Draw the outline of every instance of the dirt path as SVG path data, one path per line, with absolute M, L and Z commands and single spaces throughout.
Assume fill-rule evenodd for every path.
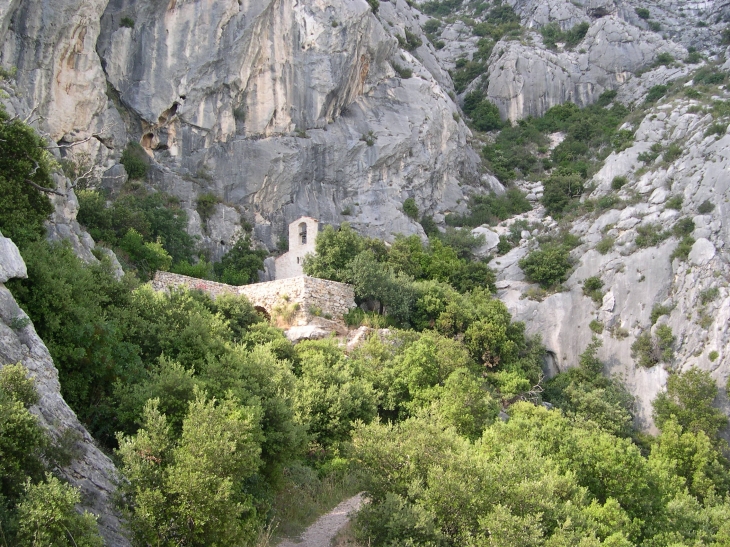
M 353 497 L 342 502 L 338 505 L 330 512 L 320 517 L 316 522 L 306 529 L 297 543 L 290 540 L 285 540 L 277 546 L 279 547 L 328 547 L 341 528 L 342 528 L 348 523 L 350 514 L 358 510 L 363 502 L 363 494 L 361 493 Z

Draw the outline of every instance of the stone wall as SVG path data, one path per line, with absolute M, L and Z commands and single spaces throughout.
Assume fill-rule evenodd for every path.
M 327 317 L 341 322 L 345 313 L 356 306 L 354 298 L 354 289 L 350 285 L 323 279 L 301 276 L 242 286 L 233 286 L 166 272 L 157 272 L 152 283 L 153 288 L 158 291 L 177 286 L 204 291 L 214 297 L 224 294 L 245 295 L 254 306 L 262 308 L 281 325 L 307 325 L 314 316 Z

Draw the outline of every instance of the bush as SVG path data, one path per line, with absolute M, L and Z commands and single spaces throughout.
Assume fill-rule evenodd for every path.
M 0 229 L 5 237 L 12 239 L 21 249 L 26 245 L 41 238 L 45 232 L 44 222 L 53 210 L 51 202 L 46 194 L 35 187 L 50 188 L 54 186 L 51 179 L 52 159 L 45 149 L 45 143 L 32 128 L 16 118 L 11 120 L 2 105 L 0 105 Z
M 654 32 L 660 32 L 661 30 L 661 24 L 655 21 L 648 21 L 648 25 L 650 30 Z
M 572 267 L 572 261 L 567 250 L 561 245 L 550 244 L 532 252 L 518 262 L 520 267 L 530 281 L 538 283 L 544 288 L 550 288 L 564 282 L 568 277 L 568 273 Z
M 727 130 L 727 123 L 714 123 L 708 127 L 704 134 L 705 137 L 709 136 L 714 135 L 722 136 L 726 134 Z
M 664 66 L 672 64 L 675 60 L 673 56 L 667 52 L 663 52 L 656 56 L 653 66 Z
M 501 195 L 494 194 L 476 195 L 471 197 L 469 201 L 469 213 L 462 215 L 449 214 L 446 218 L 446 224 L 453 226 L 462 226 L 475 227 L 485 224 L 495 224 L 518 214 L 530 211 L 532 206 L 523 192 L 515 188 L 511 188 Z
M 718 287 L 711 287 L 701 291 L 700 294 L 700 301 L 703 306 L 717 299 L 720 291 Z
M 400 66 L 400 65 L 394 62 L 390 62 L 395 72 L 403 79 L 407 79 L 412 77 L 413 73 L 412 69 Z M 368 145 L 371 146 L 375 143 L 372 140 L 372 145 L 368 140 Z
M 666 208 L 674 210 L 681 210 L 683 202 L 683 197 L 680 195 L 675 195 L 668 199 L 665 204 Z M 666 158 L 666 153 L 665 156 Z
M 676 222 L 672 229 L 673 234 L 678 237 L 681 237 L 689 235 L 694 231 L 695 225 L 693 219 L 688 217 L 684 217 Z
M 379 0 L 367 0 L 368 3 L 373 13 L 377 14 L 380 4 Z
M 712 362 L 713 362 L 719 357 L 719 353 L 717 351 L 713 350 L 708 355 L 709 360 Z
M 413 51 L 422 45 L 422 42 L 418 36 L 406 27 L 405 31 L 405 37 L 398 35 L 396 37 L 399 43 L 400 47 L 409 51 Z
M 419 211 L 414 198 L 407 198 L 403 203 L 403 211 L 408 217 L 412 219 L 417 220 L 419 215 Z
M 595 248 L 600 254 L 604 255 L 612 250 L 615 242 L 614 238 L 610 236 L 606 236 L 597 244 Z
M 662 231 L 660 226 L 657 224 L 648 224 L 644 225 L 637 226 L 637 236 L 635 240 L 636 245 L 641 248 L 652 247 L 667 239 L 672 233 L 668 231 Z
M 463 109 L 465 114 L 471 118 L 473 126 L 480 131 L 489 131 L 501 129 L 503 125 L 498 108 L 492 103 L 486 99 L 481 91 L 475 91 L 468 94 L 464 99 Z
M 650 17 L 650 13 L 648 9 L 646 8 L 636 8 L 635 11 L 638 16 L 642 19 L 647 21 Z
M 564 171 L 551 175 L 544 183 L 544 192 L 541 201 L 549 215 L 558 218 L 561 216 L 571 202 L 582 194 L 584 189 L 584 182 L 582 177 L 577 173 L 568 173 Z
M 205 225 L 212 216 L 215 211 L 216 206 L 221 200 L 217 195 L 211 192 L 198 195 L 196 202 L 196 209 L 200 216 L 202 222 Z
M 669 421 L 674 420 L 682 427 L 694 433 L 704 432 L 710 439 L 714 439 L 719 430 L 727 424 L 728 419 L 721 411 L 712 405 L 718 394 L 717 385 L 708 371 L 702 371 L 693 367 L 683 373 L 670 375 L 667 381 L 667 390 L 656 397 L 653 403 L 653 417 L 658 428 L 662 430 Z
M 708 200 L 704 200 L 698 207 L 698 213 L 703 214 L 707 214 L 711 213 L 714 209 L 715 205 Z
M 669 86 L 660 84 L 661 85 L 656 85 L 650 88 L 644 102 L 647 104 L 655 103 L 665 95 L 669 89 Z
M 259 249 L 252 249 L 252 242 L 248 235 L 238 239 L 232 248 L 224 254 L 219 263 L 214 264 L 214 270 L 220 281 L 232 285 L 241 285 L 258 282 L 258 271 L 264 269 L 263 263 L 268 254 L 267 251 Z
M 682 238 L 677 246 L 670 256 L 670 260 L 677 258 L 681 261 L 686 261 L 691 250 L 695 242 L 694 238 L 687 235 Z
M 134 20 L 131 18 L 127 16 L 121 18 L 120 25 L 121 27 L 132 28 L 134 28 L 135 24 Z
M 674 307 L 668 306 L 663 306 L 658 304 L 653 306 L 650 316 L 651 324 L 654 325 L 661 316 L 670 314 Z
M 602 333 L 604 329 L 604 325 L 603 323 L 596 320 L 592 320 L 589 324 L 589 327 L 593 332 L 597 334 L 601 334 Z
M 628 179 L 625 177 L 621 176 L 617 176 L 612 179 L 611 186 L 612 190 L 619 190 L 628 183 Z
M 600 277 L 594 276 L 588 278 L 584 280 L 583 287 L 583 294 L 590 297 L 595 303 L 600 304 L 603 298 L 603 293 L 601 289 L 604 285 Z
M 141 145 L 136 142 L 130 141 L 125 148 L 121 156 L 120 162 L 124 167 L 130 179 L 144 179 L 147 175 L 149 167 L 149 158 Z
M 586 21 L 576 25 L 567 31 L 561 31 L 560 27 L 555 23 L 550 23 L 544 26 L 540 31 L 542 35 L 544 44 L 551 49 L 557 49 L 557 42 L 561 42 L 565 43 L 566 48 L 571 49 L 583 40 L 589 29 L 589 25 Z
M 676 143 L 671 143 L 667 148 L 663 155 L 663 161 L 670 163 L 676 160 L 682 155 L 683 151 L 682 147 Z
M 656 330 L 656 335 L 652 336 L 650 332 L 646 331 L 641 334 L 631 346 L 632 353 L 632 357 L 636 358 L 641 366 L 647 367 L 651 367 L 661 362 L 670 362 L 674 355 L 673 348 L 676 339 L 673 334 L 671 328 L 667 325 L 660 325 Z

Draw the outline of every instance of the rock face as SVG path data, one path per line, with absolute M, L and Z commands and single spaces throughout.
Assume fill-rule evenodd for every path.
M 16 246 L 11 240 L 0 236 L 0 368 L 6 364 L 22 363 L 34 378 L 40 398 L 39 404 L 31 409 L 53 438 L 71 434 L 75 440 L 75 449 L 79 454 L 70 465 L 61 470 L 61 475 L 82 492 L 82 505 L 99 517 L 99 528 L 109 547 L 124 547 L 130 544 L 123 534 L 119 517 L 114 511 L 112 498 L 115 488 L 116 475 L 114 466 L 110 459 L 97 448 L 93 440 L 61 396 L 57 370 L 46 347 L 35 331 L 32 324 L 3 283 L 13 277 L 26 277 L 25 266 Z
M 670 53 L 675 59 L 687 56 L 684 48 L 663 39 L 656 33 L 639 29 L 615 15 L 600 17 L 592 23 L 584 39 L 572 50 L 551 51 L 541 47 L 542 38 L 536 33 L 530 34 L 533 44 L 510 41 L 498 43 L 489 61 L 487 97 L 498 106 L 503 117 L 513 121 L 530 116 L 540 117 L 552 106 L 571 101 L 579 106 L 586 106 L 595 102 L 602 92 L 617 88 L 631 78 L 633 73 L 650 65 L 659 53 Z
M 525 321 L 529 332 L 540 334 L 553 357 L 554 373 L 573 365 L 596 333 L 588 325 L 593 320 L 601 323 L 602 331 L 596 335 L 604 342 L 599 354 L 608 367 L 607 372 L 618 374 L 637 399 L 637 415 L 640 425 L 651 430 L 651 402 L 666 381 L 668 371 L 697 367 L 710 372 L 719 386 L 725 386 L 730 376 L 730 266 L 728 258 L 730 184 L 726 175 L 730 168 L 730 135 L 704 136 L 714 119 L 697 108 L 697 100 L 675 99 L 672 103 L 657 106 L 637 125 L 634 146 L 608 157 L 602 169 L 592 178 L 596 186 L 593 199 L 613 192 L 611 182 L 615 176 L 627 176 L 628 182 L 616 195 L 629 203 L 622 208 L 578 218 L 570 230 L 585 242 L 572 253 L 578 264 L 565 285 L 566 290 L 537 301 L 522 297 L 529 287 L 515 262 L 529 250 L 529 240 L 491 263 L 498 271 L 499 293 L 517 319 Z M 660 305 L 667 313 L 659 317 L 656 325 L 667 324 L 676 338 L 672 360 L 647 368 L 641 367 L 630 349 L 639 334 L 652 328 L 651 313 Z M 651 226 L 668 233 L 681 217 L 694 221 L 693 244 L 686 261 L 673 256 L 679 238 L 669 237 L 658 245 L 642 248 L 637 245 L 638 228 Z M 636 158 L 656 143 L 666 148 L 672 143 L 682 146 L 680 156 L 669 163 L 658 160 L 645 164 Z M 582 292 L 583 279 L 600 276 L 605 296 L 598 305 Z M 596 244 L 608 236 L 616 242 L 605 255 L 595 250 Z M 682 197 L 679 209 L 667 207 L 668 199 Z M 727 397 L 721 388 L 721 408 L 730 413 Z M 539 221 L 540 211 L 532 211 L 530 220 Z M 549 230 L 550 220 L 541 219 Z
M 110 84 L 137 123 L 128 127 L 160 164 L 154 176 L 156 186 L 179 196 L 195 220 L 194 203 L 198 194 L 212 191 L 226 202 L 228 216 L 239 214 L 233 223 L 203 238 L 218 255 L 238 236 L 236 228 L 241 216 L 256 225 L 256 236 L 273 248 L 289 222 L 305 214 L 331 224 L 347 220 L 363 232 L 388 238 L 394 233 L 421 233 L 420 226 L 401 213 L 401 203 L 414 196 L 422 212 L 440 218 L 446 212 L 458 209 L 464 194 L 458 182 L 477 182 L 477 157 L 467 145 L 468 129 L 456 118 L 457 108 L 447 94 L 449 80 L 425 44 L 412 52 L 399 49 L 395 34 L 404 34 L 404 24 L 421 33 L 412 11 L 403 1 L 383 3 L 376 18 L 365 0 L 302 2 L 290 0 L 150 3 L 112 0 L 105 11 L 98 48 Z M 412 70 L 411 78 L 400 78 L 393 68 Z M 119 24 L 123 17 L 134 21 L 133 28 Z

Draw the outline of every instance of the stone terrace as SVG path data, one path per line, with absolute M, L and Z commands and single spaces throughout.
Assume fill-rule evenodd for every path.
M 344 314 L 356 306 L 354 298 L 354 290 L 352 286 L 338 282 L 305 276 L 301 276 L 243 286 L 236 286 L 165 272 L 157 272 L 152 282 L 153 289 L 160 291 L 181 286 L 185 288 L 204 291 L 212 297 L 227 294 L 246 296 L 255 307 L 263 309 L 272 317 L 279 318 L 290 325 L 306 325 L 316 316 L 325 316 L 342 323 Z

